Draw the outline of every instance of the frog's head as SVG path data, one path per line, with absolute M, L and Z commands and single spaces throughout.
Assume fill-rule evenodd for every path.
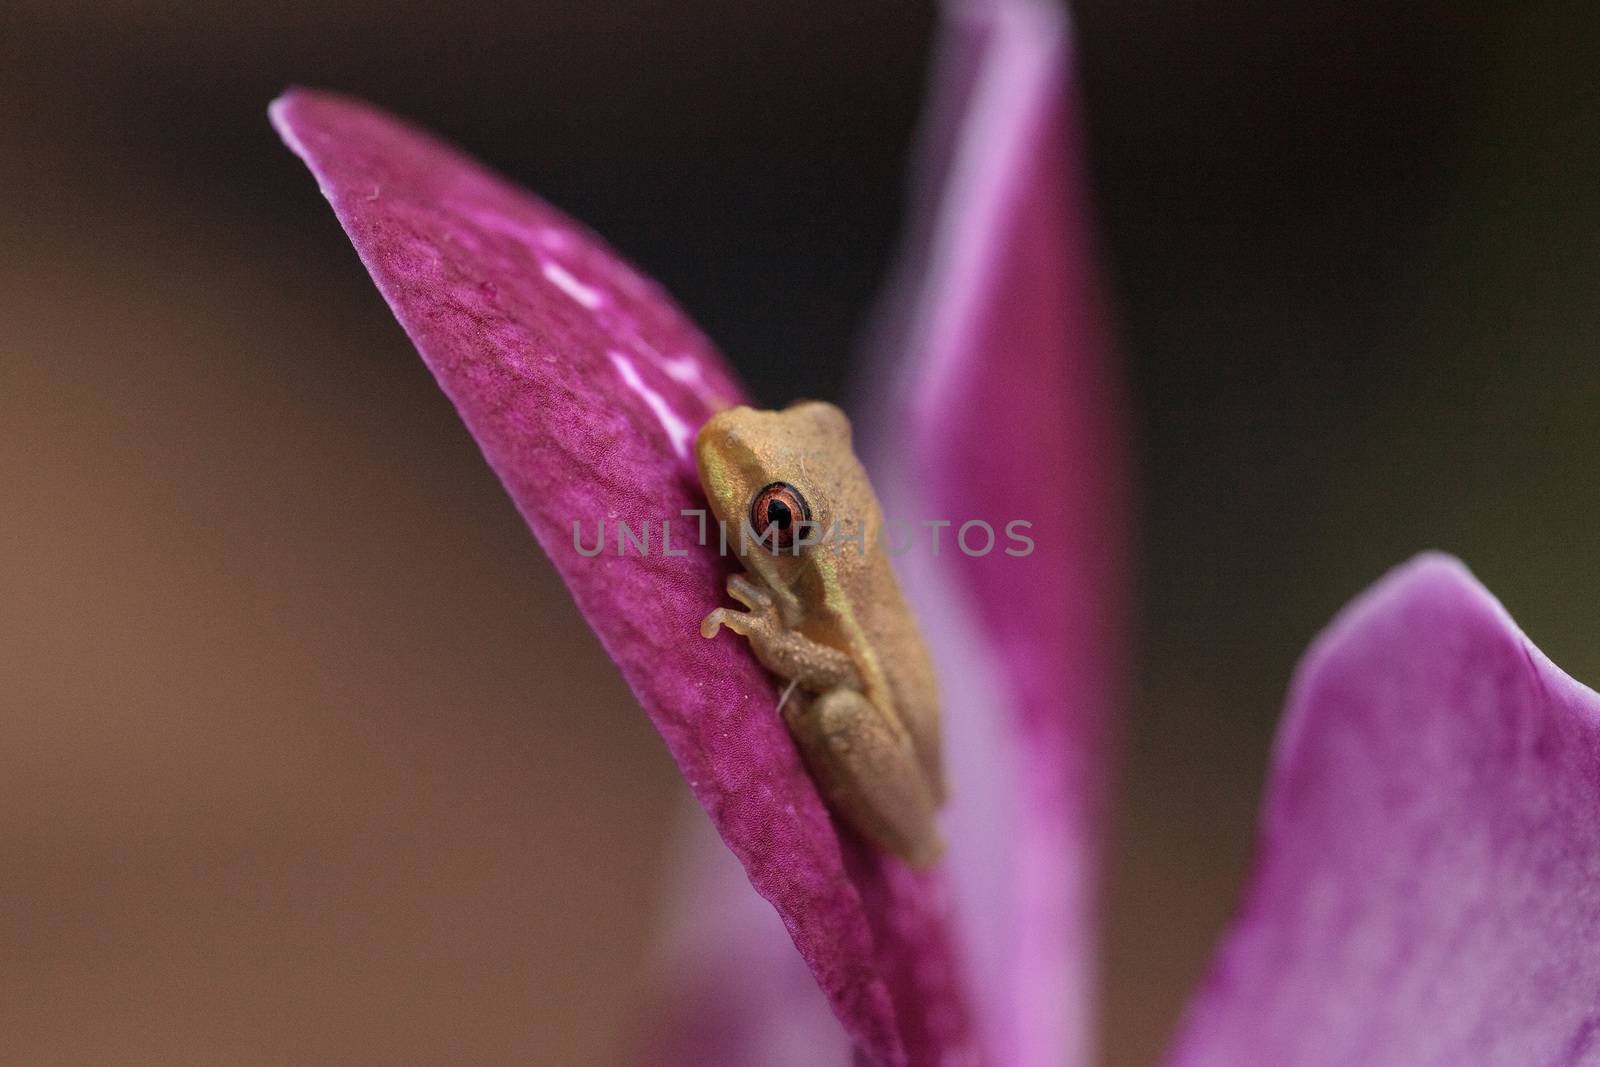
M 826 402 L 804 401 L 777 412 L 737 406 L 716 413 L 699 431 L 695 444 L 697 467 L 713 513 L 725 525 L 730 551 L 740 551 L 740 531 L 747 531 L 743 562 L 775 589 L 787 589 L 806 562 L 808 531 L 812 540 L 836 521 L 849 526 L 868 517 L 839 513 L 858 496 L 857 484 L 865 479 L 852 450 L 850 422 L 841 410 Z

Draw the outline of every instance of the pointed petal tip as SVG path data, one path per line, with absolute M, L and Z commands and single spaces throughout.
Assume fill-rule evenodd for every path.
M 268 103 L 267 110 L 268 121 L 290 149 L 299 157 L 304 155 L 297 143 L 292 127 L 291 111 L 303 91 L 292 86 Z
M 1455 595 L 1466 598 L 1493 599 L 1471 571 L 1457 556 L 1431 548 L 1392 568 L 1352 601 L 1333 621 L 1327 632 L 1334 634 L 1348 627 L 1358 627 L 1374 612 L 1392 610 L 1392 605 L 1421 596 Z
M 288 85 L 279 95 L 269 102 L 267 109 L 268 118 L 273 127 L 287 140 L 293 136 L 294 112 L 306 103 L 324 95 L 321 91 L 295 85 Z
M 1293 697 L 1308 686 L 1320 667 L 1349 640 L 1372 629 L 1388 616 L 1412 612 L 1424 603 L 1452 603 L 1465 608 L 1493 609 L 1515 630 L 1515 623 L 1460 558 L 1440 550 L 1428 549 L 1389 570 L 1345 605 L 1313 640 L 1294 671 L 1290 708 L 1301 702 Z
M 1508 641 L 1519 643 L 1546 681 L 1557 679 L 1591 695 L 1593 691 L 1563 672 L 1528 637 L 1498 597 L 1488 589 L 1462 559 L 1441 550 L 1429 549 L 1392 568 L 1341 610 L 1313 642 L 1297 668 L 1291 694 L 1299 694 L 1335 652 L 1356 637 L 1426 612 L 1436 618 L 1477 619 L 1489 632 L 1498 632 Z M 1301 700 L 1290 699 L 1290 713 Z

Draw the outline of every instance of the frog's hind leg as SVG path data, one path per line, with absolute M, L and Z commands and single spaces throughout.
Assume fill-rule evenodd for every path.
M 868 840 L 918 867 L 928 867 L 938 860 L 945 848 L 934 819 L 938 803 L 909 739 L 890 728 L 876 708 L 861 693 L 846 689 L 834 689 L 815 697 L 786 717 L 801 743 L 809 764 L 837 813 Z

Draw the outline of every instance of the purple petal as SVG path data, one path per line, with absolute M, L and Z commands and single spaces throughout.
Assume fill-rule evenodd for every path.
M 810 1067 L 851 1062 L 851 1047 L 772 909 L 748 889 L 748 880 L 698 809 L 685 811 L 672 845 L 677 877 L 665 904 L 665 936 L 657 951 L 652 998 L 640 1031 L 637 1060 L 661 1067 L 708 1067 L 755 1064 L 765 1067 Z
M 951 520 L 939 558 L 920 548 L 900 560 L 908 591 L 940 665 L 955 794 L 948 819 L 950 862 L 987 1045 L 1003 1064 L 1062 1064 L 1091 1058 L 1098 831 L 1106 783 L 1107 731 L 1121 659 L 1121 567 L 1125 525 L 1125 476 L 1119 420 L 1122 406 L 1094 273 L 1069 72 L 1068 28 L 1064 8 L 1031 0 L 952 5 L 946 65 L 954 86 L 941 97 L 960 112 L 935 111 L 925 142 L 939 215 L 923 234 L 914 233 L 899 290 L 881 332 L 891 405 L 862 431 L 877 431 L 871 460 L 891 514 L 908 520 Z M 961 523 L 987 522 L 998 546 L 982 557 L 967 556 L 953 541 Z M 1022 559 L 1005 555 L 1007 523 L 1025 519 L 1036 548 Z M 986 534 L 974 525 L 968 547 L 981 550 Z
M 1600 758 L 1600 695 L 1568 678 L 1527 641 L 1500 605 L 1453 559 L 1431 554 L 1398 569 L 1345 611 L 1315 643 L 1297 671 L 1274 756 L 1248 899 L 1188 1015 L 1172 1060 L 1175 1064 L 1554 1065 L 1594 1063 L 1600 1055 Z
M 684 557 L 649 554 L 585 556 L 574 543 L 575 520 L 591 544 L 597 522 L 655 523 L 705 505 L 688 451 L 693 433 L 713 409 L 738 399 L 741 392 L 705 339 L 661 291 L 569 219 L 430 138 L 355 101 L 297 90 L 274 104 L 271 117 L 287 143 L 308 163 L 379 288 L 467 425 L 664 739 L 696 796 L 762 896 L 772 902 L 847 1032 L 869 1059 L 887 1063 L 932 1059 L 966 1046 L 965 1012 L 948 946 L 943 898 L 934 883 L 839 837 L 775 710 L 779 694 L 734 634 L 707 642 L 698 635 L 699 619 L 720 603 L 727 565 L 712 548 L 690 544 Z M 683 548 L 687 522 L 673 528 Z

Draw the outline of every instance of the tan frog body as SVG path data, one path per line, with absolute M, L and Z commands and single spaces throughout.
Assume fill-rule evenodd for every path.
M 746 572 L 729 577 L 728 594 L 749 610 L 718 608 L 705 617 L 700 630 L 709 639 L 724 625 L 747 638 L 757 657 L 769 670 L 791 683 L 782 711 L 815 780 L 836 813 L 870 841 L 919 867 L 937 861 L 944 848 L 933 817 L 945 797 L 937 695 L 931 662 L 881 545 L 881 510 L 862 465 L 852 451 L 849 419 L 830 403 L 801 402 L 777 413 L 738 406 L 715 414 L 698 433 L 695 448 L 700 477 L 715 516 L 724 524 L 729 551 L 739 553 Z

